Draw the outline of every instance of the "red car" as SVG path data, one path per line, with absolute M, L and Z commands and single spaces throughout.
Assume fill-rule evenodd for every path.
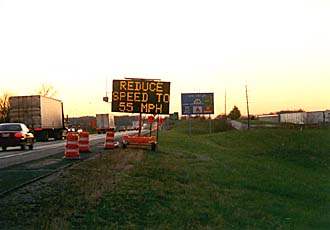
M 33 149 L 33 145 L 35 141 L 34 139 L 34 135 L 30 132 L 26 125 L 21 123 L 2 123 L 4 124 L 0 124 L 0 146 L 2 147 L 3 151 L 6 151 L 7 147 L 11 147 L 20 146 L 23 151 L 27 145 L 31 151 Z

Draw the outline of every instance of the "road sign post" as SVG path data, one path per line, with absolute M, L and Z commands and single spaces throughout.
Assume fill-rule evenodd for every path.
M 188 118 L 189 120 L 189 136 L 193 135 L 192 134 L 192 129 L 191 120 L 191 116 L 190 114 Z

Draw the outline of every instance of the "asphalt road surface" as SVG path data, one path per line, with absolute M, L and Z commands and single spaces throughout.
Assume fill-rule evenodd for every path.
M 61 154 L 64 156 L 65 150 L 66 140 L 60 140 L 58 141 L 36 142 L 33 150 L 21 150 L 20 147 L 8 147 L 6 151 L 0 151 L 0 168 L 3 168 L 39 159 L 47 157 L 52 155 Z M 105 134 L 91 134 L 89 137 L 90 147 L 97 145 L 103 145 L 105 140 Z M 115 134 L 115 141 L 120 141 L 123 135 L 135 135 L 137 131 L 130 131 L 126 132 L 120 132 Z

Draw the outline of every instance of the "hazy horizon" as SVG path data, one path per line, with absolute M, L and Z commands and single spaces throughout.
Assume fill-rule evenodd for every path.
M 133 1 L 129 0 L 117 1 L 44 1 L 40 0 L 22 1 L 0 0 L 0 73 L 1 79 L 0 94 L 7 91 L 17 95 L 35 94 L 43 83 L 53 85 L 58 92 L 56 98 L 63 101 L 65 113 L 72 117 L 111 112 L 110 105 L 101 100 L 107 94 L 111 98 L 112 80 L 128 77 L 137 78 L 154 78 L 171 82 L 170 113 L 181 112 L 181 93 L 214 93 L 215 103 L 215 115 L 224 113 L 225 91 L 227 95 L 227 113 L 236 105 L 246 115 L 245 85 L 248 87 L 251 114 L 260 114 L 285 110 L 303 109 L 307 111 L 324 110 L 329 109 L 330 61 L 330 2 L 324 0 L 234 1 L 153 1 L 149 0 Z

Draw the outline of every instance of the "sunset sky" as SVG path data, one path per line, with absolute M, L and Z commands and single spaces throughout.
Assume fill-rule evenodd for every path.
M 181 112 L 181 93 L 213 92 L 215 97 L 215 114 L 224 113 L 224 96 L 227 91 L 227 111 L 231 110 L 234 105 L 238 106 L 242 113 L 246 115 L 245 92 L 245 84 L 248 88 L 251 114 L 259 114 L 288 109 L 303 109 L 309 111 L 330 109 L 330 0 L 324 0 L 213 0 L 169 0 L 165 1 L 153 0 L 107 0 L 103 1 L 65 0 L 48 1 L 44 0 L 0 0 L 0 94 L 6 91 L 16 95 L 24 95 L 35 94 L 42 83 L 53 85 L 58 92 L 56 97 L 64 102 L 65 115 L 80 116 L 111 112 L 110 105 L 101 100 L 107 90 L 111 94 L 112 80 L 128 77 L 145 78 L 155 78 L 171 82 L 171 101 L 170 112 Z

